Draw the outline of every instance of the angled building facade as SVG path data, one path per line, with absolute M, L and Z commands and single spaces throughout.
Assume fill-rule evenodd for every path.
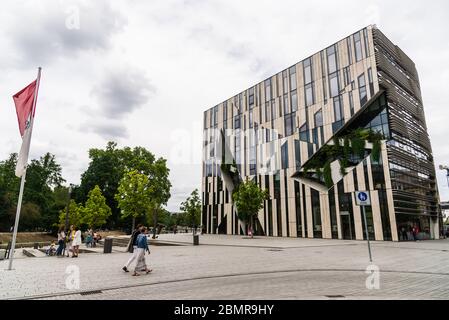
M 254 180 L 261 188 L 269 190 L 271 196 L 257 215 L 254 233 L 267 236 L 339 239 L 366 239 L 364 220 L 354 198 L 354 191 L 370 191 L 372 204 L 366 210 L 369 235 L 371 240 L 401 241 L 412 240 L 411 227 L 419 227 L 418 239 L 437 239 L 442 231 L 442 217 L 438 204 L 439 199 L 431 146 L 427 131 L 418 75 L 413 61 L 375 26 L 369 26 L 211 108 L 204 113 L 203 167 L 202 190 L 202 222 L 205 233 L 244 234 L 246 226 L 239 218 L 232 201 L 232 193 L 243 180 Z

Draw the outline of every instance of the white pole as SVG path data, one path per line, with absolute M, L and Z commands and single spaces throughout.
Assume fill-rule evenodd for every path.
M 13 262 L 15 248 L 16 242 L 17 232 L 19 221 L 22 202 L 24 186 L 26 174 L 26 168 L 22 176 L 19 196 L 17 209 L 16 213 L 15 224 L 13 232 L 13 237 L 10 251 L 9 264 L 8 270 L 12 270 L 12 266 Z
M 12 270 L 12 267 L 15 249 L 17 235 L 20 215 L 23 195 L 25 181 L 27 169 L 26 167 L 21 179 L 21 184 L 20 189 L 17 209 L 16 213 L 15 224 L 13 232 L 13 237 L 10 251 L 9 264 L 8 270 Z M 30 142 L 31 144 L 31 139 L 34 122 L 34 114 L 36 106 L 38 90 L 39 88 L 41 72 L 41 66 L 38 69 L 38 74 L 35 88 L 33 106 L 31 114 L 32 120 L 31 118 L 30 135 Z

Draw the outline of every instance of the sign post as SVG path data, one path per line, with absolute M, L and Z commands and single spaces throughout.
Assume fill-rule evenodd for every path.
M 371 264 L 372 262 L 372 256 L 368 230 L 367 221 L 366 217 L 365 206 L 370 206 L 371 204 L 369 192 L 361 191 L 357 191 L 355 192 L 356 200 L 356 204 L 362 208 L 362 212 L 364 220 L 366 236 L 368 245 L 369 257 Z

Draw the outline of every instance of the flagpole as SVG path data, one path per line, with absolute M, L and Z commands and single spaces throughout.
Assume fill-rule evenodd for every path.
M 26 178 L 27 168 L 25 168 L 23 175 L 22 175 L 18 202 L 15 221 L 15 224 L 13 232 L 13 237 L 10 251 L 9 264 L 8 270 L 12 270 L 12 267 L 15 249 L 19 222 L 20 215 L 24 190 L 24 186 Z M 35 90 L 34 95 L 33 107 L 31 115 L 32 117 L 30 127 L 30 142 L 31 138 L 34 124 L 34 116 L 37 100 L 38 91 L 40 82 L 41 71 L 41 67 L 38 68 L 38 73 Z

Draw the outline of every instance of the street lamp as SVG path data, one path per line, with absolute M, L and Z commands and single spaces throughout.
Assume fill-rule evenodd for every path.
M 446 178 L 447 176 L 448 187 L 449 185 L 449 168 L 448 166 L 440 165 L 439 168 L 441 170 L 446 170 L 447 173 Z

